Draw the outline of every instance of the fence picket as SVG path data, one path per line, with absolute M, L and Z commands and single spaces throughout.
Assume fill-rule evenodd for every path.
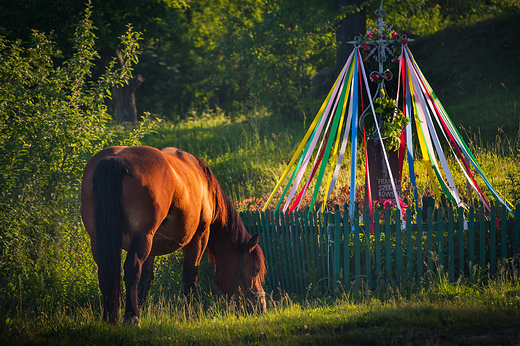
M 428 208 L 427 213 L 427 260 L 428 270 L 432 270 L 433 268 L 433 236 L 433 216 L 432 214 L 433 210 L 432 208 Z
M 440 206 L 438 209 L 437 207 L 437 244 L 438 264 L 439 268 L 443 268 L 444 266 L 444 259 L 443 238 L 443 212 Z
M 349 289 L 350 283 L 350 246 L 349 248 L 350 242 L 350 236 L 351 224 L 348 215 L 348 205 L 344 205 L 343 227 L 342 231 L 343 233 L 343 251 L 344 255 L 343 268 L 343 273 L 345 286 Z
M 334 252 L 333 250 L 334 258 L 334 264 L 333 268 L 334 272 L 334 286 L 335 288 L 337 283 L 339 279 L 340 267 L 340 252 L 341 230 L 341 218 L 339 209 L 339 205 L 336 204 L 334 214 L 334 229 L 333 238 Z
M 397 283 L 401 285 L 402 276 L 403 272 L 402 257 L 402 245 L 401 236 L 402 238 L 401 223 L 400 214 L 398 210 L 396 210 L 395 215 L 395 227 L 396 241 L 395 247 L 396 265 Z
M 454 219 L 453 210 L 450 205 L 448 209 L 448 274 L 449 280 L 453 280 L 454 276 Z
M 515 256 L 519 253 L 518 252 L 520 233 L 520 205 L 517 205 L 515 211 L 514 229 L 513 242 L 513 249 L 514 267 L 517 268 L 518 264 L 518 256 Z
M 361 257 L 360 248 L 360 229 L 359 222 L 355 222 L 354 226 L 354 253 L 355 275 L 355 282 L 358 287 L 360 283 L 361 273 L 360 260 L 361 262 L 360 255 Z M 357 211 L 356 209 L 355 215 L 357 215 Z
M 469 256 L 468 260 L 469 262 L 469 266 L 471 267 L 475 265 L 475 222 L 474 207 L 472 206 L 470 207 L 469 222 L 469 228 L 468 232 L 469 236 Z M 471 273 L 471 269 L 470 267 L 470 271 Z
M 500 209 L 501 209 L 501 227 L 500 225 L 501 231 L 500 241 L 501 251 L 501 261 L 502 261 L 507 258 L 507 232 L 506 234 L 507 226 L 507 212 L 506 207 L 502 205 Z
M 480 260 L 479 264 L 481 269 L 485 269 L 485 218 L 484 209 L 481 205 L 479 208 L 479 221 L 480 225 L 479 234 L 479 252 Z
M 417 214 L 417 232 L 416 237 L 417 243 L 416 241 L 417 252 L 416 250 L 417 258 L 417 274 L 418 278 L 422 278 L 422 255 L 423 249 L 422 228 L 423 224 L 422 217 L 418 217 L 423 215 L 422 214 L 422 209 L 418 207 Z
M 376 209 L 374 213 L 374 225 L 375 247 L 375 251 L 376 275 L 376 279 L 382 278 L 381 277 L 381 226 L 379 222 L 379 211 Z
M 465 231 L 464 226 L 465 222 L 464 217 L 464 210 L 461 206 L 458 209 L 458 238 L 459 244 L 458 242 L 459 256 L 459 276 L 463 276 L 464 274 L 464 258 L 465 240 L 464 235 Z
M 495 211 L 496 207 L 491 203 L 490 208 L 490 259 L 491 273 L 495 273 L 496 271 L 496 232 Z
M 407 260 L 406 262 L 407 278 L 411 279 L 412 277 L 413 263 L 412 265 L 413 257 L 413 248 L 412 237 L 411 216 L 411 212 L 409 208 L 406 212 L 407 217 L 406 222 L 406 244 L 407 248 L 406 253 Z
M 385 223 L 385 240 L 386 248 L 385 252 L 386 258 L 387 278 L 390 279 L 392 278 L 392 262 L 391 257 L 392 259 L 391 242 L 391 231 L 390 222 L 389 211 L 388 209 L 384 211 L 385 219 L 384 217 Z

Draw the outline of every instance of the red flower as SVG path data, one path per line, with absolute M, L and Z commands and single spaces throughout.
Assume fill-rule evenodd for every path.
M 379 79 L 379 75 L 375 73 L 370 76 L 372 81 L 373 82 L 377 82 Z
M 395 58 L 391 61 L 394 63 L 400 62 L 399 61 L 400 59 L 399 58 Z
M 404 39 L 401 43 L 402 45 L 406 45 L 408 42 L 408 38 Z
M 368 33 L 368 37 L 372 39 L 375 37 L 373 32 L 369 31 Z
M 398 196 L 399 204 L 400 202 L 401 209 L 404 209 L 408 207 L 408 205 L 403 201 L 401 197 Z
M 383 205 L 385 210 L 389 208 L 395 208 L 395 204 L 390 199 L 386 199 L 385 201 L 384 199 Z
M 392 33 L 392 38 L 396 38 L 398 35 L 398 33 L 394 31 Z
M 363 43 L 362 42 L 361 47 L 362 49 L 366 51 L 370 49 L 371 48 L 367 45 L 369 44 Z

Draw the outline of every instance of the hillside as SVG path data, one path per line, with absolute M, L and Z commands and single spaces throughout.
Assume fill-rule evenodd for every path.
M 517 70 L 520 63 L 520 48 L 517 34 L 520 30 L 520 13 L 516 11 L 471 25 L 452 27 L 427 37 L 419 38 L 409 45 L 420 67 L 455 124 L 475 133 L 480 133 L 482 141 L 493 142 L 495 137 L 503 133 L 510 137 L 518 136 L 520 118 L 517 109 L 520 98 L 520 75 Z

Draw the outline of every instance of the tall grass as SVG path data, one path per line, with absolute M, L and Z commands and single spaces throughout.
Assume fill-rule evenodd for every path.
M 197 345 L 242 344 L 324 344 L 351 343 L 367 345 L 380 344 L 428 344 L 432 345 L 465 343 L 486 345 L 505 344 L 518 341 L 520 324 L 520 279 L 509 263 L 505 263 L 496 276 L 486 278 L 487 282 L 451 282 L 442 274 L 427 273 L 424 278 L 430 284 L 404 288 L 395 286 L 382 293 L 373 292 L 367 289 L 354 292 L 344 292 L 337 296 L 310 300 L 305 297 L 291 297 L 283 293 L 276 299 L 268 296 L 268 311 L 266 315 L 246 315 L 237 310 L 221 296 L 213 296 L 211 301 L 197 305 L 199 321 L 187 320 L 184 313 L 184 301 L 179 299 L 152 298 L 142 311 L 140 330 L 127 325 L 109 326 L 101 321 L 101 305 L 88 305 L 71 312 L 62 310 L 26 312 L 6 321 L 0 332 L 0 341 L 8 341 L 12 345 L 35 344 L 143 344 L 160 345 L 183 344 Z

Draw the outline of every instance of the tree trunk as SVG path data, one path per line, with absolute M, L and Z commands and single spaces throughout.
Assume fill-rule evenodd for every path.
M 117 121 L 121 123 L 122 122 L 134 122 L 134 123 L 138 121 L 136 105 L 135 100 L 135 91 L 145 79 L 145 78 L 140 75 L 136 76 L 138 77 L 134 77 L 127 82 L 129 83 L 122 86 L 114 86 L 111 88 L 112 98 L 114 105 L 115 112 Z
M 146 80 L 142 75 L 138 75 L 128 80 L 127 84 L 120 86 L 113 86 L 111 90 L 116 119 L 118 123 L 127 122 L 132 122 L 136 123 L 138 120 L 135 99 L 135 90 Z M 124 62 L 123 57 L 120 51 L 116 50 L 115 52 L 120 66 L 123 66 Z
M 336 59 L 335 74 L 336 77 L 340 72 L 352 51 L 355 46 L 346 42 L 352 41 L 356 35 L 364 35 L 366 31 L 366 12 L 363 0 L 336 0 L 336 11 L 341 11 L 341 8 L 348 5 L 353 5 L 357 8 L 364 7 L 361 11 L 346 15 L 341 21 L 338 29 L 336 32 L 336 39 L 338 47 Z

